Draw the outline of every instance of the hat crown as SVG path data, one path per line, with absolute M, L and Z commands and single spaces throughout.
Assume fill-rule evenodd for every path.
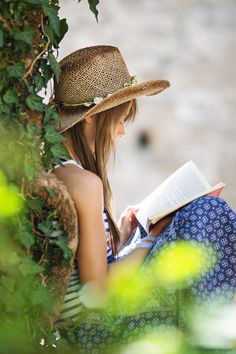
M 59 83 L 55 83 L 55 101 L 68 104 L 78 104 L 91 101 L 96 97 L 105 97 L 109 94 L 111 94 L 124 87 L 125 84 L 130 82 L 131 78 L 123 58 L 118 48 L 111 46 L 100 45 L 80 49 L 70 54 L 60 61 L 61 73 Z

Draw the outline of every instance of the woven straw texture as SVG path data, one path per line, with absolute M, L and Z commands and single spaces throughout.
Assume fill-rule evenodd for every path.
M 154 95 L 159 93 L 171 85 L 167 80 L 152 80 L 141 83 L 133 83 L 123 58 L 118 48 L 111 46 L 92 46 L 75 51 L 63 59 L 60 63 L 61 71 L 61 75 L 59 83 L 55 83 L 55 97 L 54 101 L 57 110 L 61 118 L 61 122 L 56 125 L 57 131 L 62 132 L 69 128 L 89 115 L 98 113 L 143 95 Z M 82 104 L 93 101 L 95 97 L 102 97 L 101 102 L 92 105 L 92 107 L 87 107 Z
M 125 63 L 117 48 L 106 46 L 97 46 L 80 49 L 69 55 L 60 62 L 62 72 L 59 84 L 56 89 L 55 101 L 70 104 L 76 104 L 91 101 L 96 97 L 105 97 L 110 93 L 112 93 L 123 87 L 123 84 L 130 82 L 130 76 Z

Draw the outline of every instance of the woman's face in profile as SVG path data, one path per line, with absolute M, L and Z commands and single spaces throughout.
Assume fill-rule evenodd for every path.
M 96 115 L 92 116 L 89 116 L 85 118 L 85 133 L 87 142 L 92 152 L 94 153 L 95 149 L 96 129 Z M 126 119 L 129 113 L 132 106 L 132 102 L 130 102 L 126 109 L 115 124 L 115 126 L 111 127 L 112 131 L 111 132 L 111 137 L 114 144 L 116 140 L 116 138 L 125 136 L 125 129 Z
M 117 137 L 121 137 L 125 136 L 126 132 L 125 131 L 125 123 L 126 118 L 128 115 L 130 111 L 132 104 L 132 102 L 130 102 L 126 110 L 120 118 L 117 124 L 116 124 L 113 138 L 114 140 L 114 142 Z

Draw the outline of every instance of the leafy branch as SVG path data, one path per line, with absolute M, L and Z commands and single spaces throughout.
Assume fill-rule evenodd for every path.
M 37 56 L 32 63 L 28 71 L 24 74 L 23 78 L 25 82 L 27 77 L 32 74 L 33 69 L 37 61 L 41 58 L 44 53 L 48 51 L 49 46 L 50 42 L 50 39 L 46 32 L 45 34 L 43 22 L 43 16 L 41 13 L 41 23 L 42 33 L 46 36 L 48 40 L 45 47 Z
M 0 303 L 1 321 L 0 325 L 1 339 L 1 352 L 10 352 L 27 353 L 38 352 L 39 341 L 42 336 L 46 337 L 52 324 L 53 306 L 53 299 L 46 285 L 53 249 L 50 242 L 50 236 L 54 231 L 62 233 L 62 237 L 53 244 L 58 250 L 60 256 L 58 262 L 65 266 L 71 258 L 71 252 L 67 245 L 67 237 L 60 223 L 55 224 L 54 220 L 56 216 L 55 211 L 41 198 L 33 193 L 32 187 L 35 177 L 44 170 L 48 170 L 60 162 L 62 157 L 68 155 L 63 143 L 63 137 L 57 133 L 54 127 L 54 122 L 60 119 L 52 107 L 45 104 L 40 94 L 41 90 L 46 90 L 49 82 L 54 76 L 58 82 L 60 75 L 60 67 L 58 63 L 56 53 L 61 41 L 68 30 L 66 19 L 60 19 L 58 15 L 59 7 L 59 0 L 22 0 L 20 1 L 2 1 L 0 7 L 0 139 L 1 143 L 0 160 L 0 240 L 1 244 L 0 257 L 0 290 L 1 294 Z M 97 19 L 96 1 L 89 1 L 90 7 Z

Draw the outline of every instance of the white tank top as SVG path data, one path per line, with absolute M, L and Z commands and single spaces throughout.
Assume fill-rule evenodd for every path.
M 69 164 L 70 163 L 75 165 L 81 168 L 82 169 L 84 169 L 81 164 L 77 163 L 75 160 L 71 159 L 66 161 L 65 162 L 64 160 L 63 165 L 65 164 Z M 58 167 L 60 167 L 60 165 L 56 165 L 54 168 L 54 169 Z

